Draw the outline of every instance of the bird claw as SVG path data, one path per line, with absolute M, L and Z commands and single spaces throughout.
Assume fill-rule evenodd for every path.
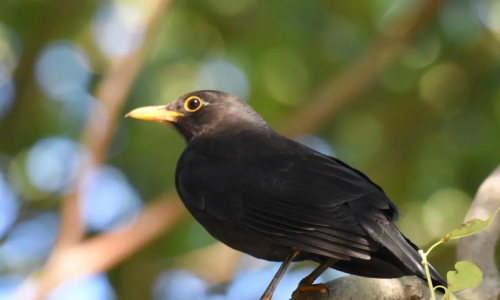
M 314 278 L 313 280 L 309 277 L 311 276 L 308 276 L 306 277 L 300 281 L 298 285 L 298 289 L 302 287 L 309 287 L 313 285 L 314 281 Z
M 303 285 L 299 284 L 298 288 L 294 291 L 292 295 L 292 299 L 294 299 L 297 297 L 301 294 L 305 292 L 315 291 L 321 293 L 327 293 L 328 291 L 327 287 L 325 285 L 321 284 L 307 285 Z

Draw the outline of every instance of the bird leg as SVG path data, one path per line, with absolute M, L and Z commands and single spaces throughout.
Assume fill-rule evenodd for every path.
M 300 282 L 297 289 L 293 292 L 292 299 L 299 295 L 300 293 L 308 291 L 318 291 L 323 293 L 327 293 L 327 288 L 323 284 L 319 284 L 313 285 L 314 281 L 330 267 L 336 263 L 337 259 L 333 258 L 329 258 L 329 259 L 320 264 L 320 265 L 307 276 L 303 279 Z
M 271 300 L 273 294 L 279 282 L 285 273 L 287 269 L 291 263 L 299 253 L 301 251 L 299 250 L 294 250 L 290 255 L 286 257 L 282 264 L 269 285 L 260 299 L 261 300 Z

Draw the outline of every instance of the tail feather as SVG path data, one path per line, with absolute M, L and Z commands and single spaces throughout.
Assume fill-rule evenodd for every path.
M 447 287 L 447 283 L 445 279 L 441 277 L 441 275 L 435 269 L 432 265 L 428 264 L 429 272 L 431 276 L 431 280 L 432 280 L 434 286 L 441 285 L 445 287 Z M 417 250 L 418 258 L 418 259 L 423 270 L 423 276 L 418 276 L 425 280 L 427 280 L 426 276 L 425 271 L 421 262 L 423 260 L 422 259 L 419 253 L 418 255 L 418 250 L 420 250 L 421 249 L 417 246 L 401 233 L 399 234 L 404 238 L 408 245 L 412 247 L 416 252 Z M 399 232 L 397 228 L 395 229 Z
M 379 210 L 373 209 L 367 214 L 366 209 L 363 213 L 356 216 L 362 226 L 372 238 L 391 253 L 393 257 L 392 263 L 400 266 L 406 275 L 415 275 L 427 281 L 425 270 L 421 262 L 422 258 L 418 252 L 419 248 L 405 237 L 389 219 Z M 434 285 L 440 285 L 447 286 L 446 282 L 433 267 L 429 265 L 429 272 Z

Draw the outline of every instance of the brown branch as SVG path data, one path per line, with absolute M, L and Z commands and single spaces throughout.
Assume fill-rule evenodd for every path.
M 144 210 L 135 225 L 119 233 L 109 233 L 87 241 L 80 243 L 84 236 L 84 229 L 79 210 L 79 196 L 76 192 L 69 195 L 64 199 L 61 210 L 62 219 L 58 239 L 47 263 L 36 282 L 36 292 L 30 294 L 26 291 L 33 287 L 29 284 L 23 284 L 16 295 L 18 299 L 43 299 L 54 288 L 66 279 L 99 271 L 103 268 L 107 268 L 131 253 L 141 245 L 145 244 L 153 237 L 159 234 L 179 213 L 180 208 L 179 204 L 172 205 L 168 202 L 161 201 Z M 146 54 L 148 42 L 150 43 L 153 30 L 149 30 L 146 39 L 146 45 L 133 55 L 121 57 L 114 62 L 96 91 L 96 96 L 101 102 L 92 107 L 81 138 L 82 144 L 88 148 L 92 156 L 92 162 L 80 171 L 74 183 L 78 185 L 83 177 L 91 172 L 104 161 L 119 113 L 134 80 L 137 76 Z M 160 17 L 171 0 L 146 1 L 141 8 L 143 24 L 147 30 L 154 23 L 160 21 Z M 109 255 L 102 255 L 106 249 Z M 87 251 L 88 247 L 95 251 Z M 169 212 L 163 211 L 167 207 Z
M 114 61 L 96 90 L 96 97 L 100 102 L 95 104 L 91 107 L 90 112 L 81 137 L 81 142 L 89 151 L 93 160 L 81 170 L 75 180 L 77 187 L 85 175 L 90 173 L 98 166 L 104 162 L 109 144 L 114 132 L 117 119 L 134 80 L 137 76 L 142 65 L 148 47 L 142 47 L 136 54 L 129 56 L 123 56 Z M 79 197 L 76 192 L 70 194 L 64 199 L 61 210 L 62 219 L 57 243 L 51 256 L 50 260 L 62 250 L 77 243 L 84 237 L 84 228 L 79 211 Z M 153 12 L 157 13 L 162 11 L 169 1 L 150 2 L 143 10 L 143 17 L 145 28 L 151 25 L 156 16 Z
M 144 210 L 138 220 L 131 226 L 119 231 L 103 234 L 90 239 L 63 252 L 63 253 L 55 264 L 48 269 L 50 273 L 44 275 L 48 283 L 41 286 L 47 286 L 49 291 L 66 279 L 92 274 L 106 270 L 113 266 L 136 251 L 168 228 L 180 218 L 184 209 L 175 198 L 170 195 L 166 195 L 163 199 L 156 201 Z
M 483 281 L 479 287 L 468 292 L 471 299 L 478 299 L 489 300 L 498 299 L 500 292 L 500 278 L 498 268 L 495 259 L 495 251 L 500 232 L 500 219 L 498 216 L 489 227 L 480 233 L 461 239 L 458 244 L 457 258 L 459 261 L 463 260 L 475 262 L 483 273 Z M 467 221 L 476 218 L 484 220 L 488 219 L 500 206 L 500 165 L 481 185 L 465 219 Z
M 412 9 L 395 20 L 390 27 L 399 29 L 388 36 L 383 36 L 374 42 L 360 58 L 344 73 L 326 82 L 317 92 L 312 95 L 312 100 L 308 101 L 294 113 L 287 117 L 279 128 L 284 135 L 293 137 L 312 132 L 323 125 L 346 104 L 358 96 L 375 80 L 378 73 L 397 59 L 404 48 L 415 36 L 427 21 L 433 17 L 440 7 L 447 0 L 424 0 L 419 7 Z
M 79 206 L 78 195 L 75 193 L 70 193 L 64 200 L 61 206 L 61 225 L 59 231 L 58 238 L 56 242 L 55 246 L 52 252 L 50 260 L 61 251 L 73 245 L 78 243 L 84 236 L 84 228 L 79 211 Z
M 96 90 L 96 98 L 100 100 L 105 109 L 105 125 L 101 122 L 94 122 L 93 116 L 102 116 L 101 106 L 94 106 L 91 113 L 82 137 L 83 144 L 88 147 L 90 151 L 93 155 L 95 164 L 100 164 L 105 160 L 105 156 L 114 130 L 114 125 L 121 113 L 123 104 L 142 65 L 145 57 L 149 49 L 147 45 L 152 42 L 152 36 L 155 36 L 154 32 L 155 26 L 152 24 L 159 21 L 159 17 L 166 7 L 170 2 L 170 0 L 152 0 L 142 7 L 142 14 L 143 24 L 145 28 L 150 28 L 145 46 L 141 47 L 138 52 L 131 56 L 124 56 L 117 59 L 113 64 Z
M 13 299 L 23 300 L 42 299 L 52 290 L 66 280 L 78 277 L 97 273 L 108 269 L 130 255 L 156 237 L 178 220 L 182 216 L 183 206 L 170 194 L 166 194 L 144 210 L 138 219 L 133 225 L 121 230 L 106 233 L 69 247 L 58 253 L 46 266 L 39 278 L 34 278 L 25 282 L 17 292 Z

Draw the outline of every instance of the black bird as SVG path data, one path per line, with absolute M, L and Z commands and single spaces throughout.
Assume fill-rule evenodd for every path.
M 171 123 L 188 143 L 177 164 L 175 185 L 178 193 L 186 207 L 196 220 L 215 238 L 234 249 L 264 260 L 284 262 L 261 298 L 269 300 L 281 278 L 292 261 L 310 260 L 320 263 L 319 267 L 300 282 L 297 292 L 314 289 L 326 291 L 323 285 L 313 285 L 314 280 L 329 267 L 355 275 L 377 278 L 396 278 L 411 274 L 426 279 L 417 246 L 405 237 L 394 224 L 400 213 L 382 189 L 364 174 L 333 157 L 329 157 L 277 133 L 245 102 L 227 93 L 209 90 L 192 92 L 181 97 L 169 105 L 138 108 L 126 116 L 163 123 Z M 447 286 L 445 281 L 434 268 L 429 267 L 433 284 Z

